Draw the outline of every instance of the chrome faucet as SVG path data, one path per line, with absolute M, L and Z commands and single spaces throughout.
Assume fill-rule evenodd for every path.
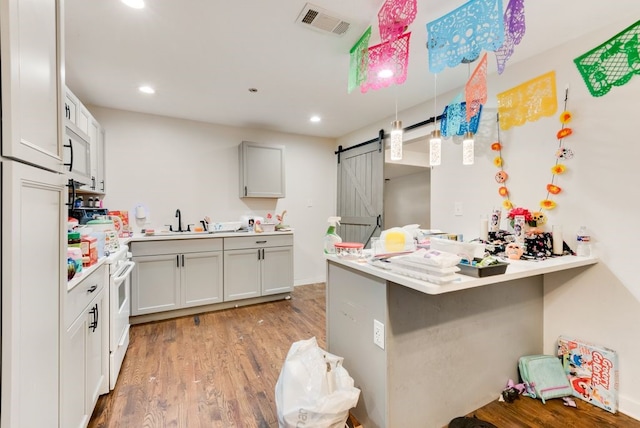
M 178 219 L 178 228 L 177 232 L 183 232 L 182 225 L 181 213 L 180 209 L 177 209 L 176 212 L 175 217 L 179 218 Z

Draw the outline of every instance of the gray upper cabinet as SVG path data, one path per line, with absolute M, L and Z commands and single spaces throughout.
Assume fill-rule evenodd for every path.
M 285 147 L 281 145 L 262 144 L 252 142 L 244 141 L 239 145 L 240 175 L 240 198 L 250 197 L 259 198 L 281 198 L 285 197 Z

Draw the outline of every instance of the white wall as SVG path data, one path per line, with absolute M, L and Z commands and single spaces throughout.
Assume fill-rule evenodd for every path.
M 151 223 L 146 226 L 158 229 L 167 224 L 177 225 L 176 209 L 181 209 L 183 224 L 196 223 L 207 215 L 214 221 L 234 221 L 247 214 L 264 216 L 269 212 L 273 214 L 287 210 L 285 222 L 294 228 L 294 281 L 296 285 L 325 281 L 325 267 L 322 252 L 322 239 L 326 230 L 326 219 L 334 213 L 336 197 L 336 162 L 334 152 L 335 140 L 237 128 L 90 106 L 90 110 L 106 130 L 107 195 L 104 201 L 106 207 L 113 210 L 130 210 L 130 216 L 137 203 L 148 207 Z M 286 199 L 267 199 L 239 198 L 238 145 L 244 140 L 265 143 L 283 144 L 286 148 Z
M 412 224 L 419 224 L 423 228 L 430 228 L 430 170 L 425 170 L 427 171 L 394 177 L 385 180 L 384 193 L 384 219 L 386 228 L 397 226 L 402 226 Z
M 546 195 L 545 186 L 551 178 L 550 168 L 555 162 L 554 154 L 558 144 L 555 136 L 561 125 L 557 117 L 563 109 L 564 87 L 569 84 L 568 110 L 575 116 L 570 125 L 575 133 L 564 141 L 575 153 L 574 159 L 565 162 L 569 170 L 557 182 L 565 191 L 553 198 L 559 206 L 548 212 L 549 224 L 563 225 L 567 242 L 574 246 L 574 235 L 580 225 L 589 226 L 594 240 L 594 250 L 601 259 L 595 267 L 549 275 L 545 278 L 544 351 L 553 354 L 557 337 L 562 334 L 601 344 L 618 351 L 620 360 L 620 410 L 640 420 L 640 392 L 635 383 L 640 377 L 640 288 L 636 266 L 639 200 L 636 187 L 640 181 L 638 133 L 638 96 L 640 92 L 640 76 L 634 76 L 627 85 L 613 88 L 609 94 L 596 98 L 590 95 L 572 60 L 612 37 L 633 23 L 638 17 L 631 17 L 522 63 L 510 64 L 501 76 L 493 75 L 488 78 L 489 95 L 481 130 L 477 138 L 475 165 L 462 166 L 460 143 L 444 140 L 442 166 L 432 169 L 431 227 L 464 234 L 466 239 L 478 237 L 480 217 L 502 202 L 494 176 L 497 170 L 492 161 L 495 155 L 488 146 L 497 138 L 490 114 L 496 112 L 496 94 L 555 69 L 559 106 L 556 114 L 501 133 L 512 200 L 520 206 L 535 208 Z M 342 138 L 337 143 L 346 146 L 372 138 L 380 127 L 390 129 L 386 119 Z M 429 103 L 398 113 L 406 126 L 429 118 Z M 462 202 L 463 216 L 453 216 L 454 202 Z M 439 100 L 452 99 L 455 93 L 437 95 Z

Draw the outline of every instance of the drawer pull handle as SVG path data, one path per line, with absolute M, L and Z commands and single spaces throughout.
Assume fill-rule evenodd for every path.
M 99 287 L 96 285 L 94 285 L 92 286 L 87 289 L 87 293 L 92 293 Z
M 267 240 L 259 240 L 261 241 L 256 241 L 256 244 L 262 244 L 267 243 Z

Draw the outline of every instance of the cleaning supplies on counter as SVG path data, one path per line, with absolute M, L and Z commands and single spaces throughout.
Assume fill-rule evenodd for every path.
M 333 216 L 328 218 L 329 226 L 326 232 L 324 239 L 324 254 L 335 254 L 336 252 L 335 243 L 341 243 L 342 241 L 341 237 L 336 233 L 336 228 L 342 218 L 337 216 Z

